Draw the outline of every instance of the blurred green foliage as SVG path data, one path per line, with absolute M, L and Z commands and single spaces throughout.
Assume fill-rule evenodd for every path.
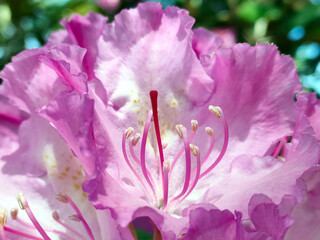
M 148 0 L 161 2 L 164 6 L 175 5 L 187 9 L 196 20 L 196 27 L 202 26 L 208 29 L 225 28 L 232 29 L 235 33 L 238 42 L 247 42 L 251 44 L 269 42 L 277 45 L 282 54 L 289 54 L 294 58 L 301 78 L 312 75 L 314 80 L 319 78 L 316 68 L 320 60 L 320 0 L 203 0 Z M 95 0 L 0 0 L 0 70 L 15 55 L 24 49 L 38 47 L 44 44 L 49 33 L 60 28 L 59 21 L 63 18 L 75 13 L 84 15 L 90 11 L 99 12 L 109 16 L 112 21 L 115 14 L 124 8 L 134 7 L 138 0 L 122 0 L 119 7 L 113 12 L 109 12 L 100 8 Z M 313 86 L 312 82 L 307 87 L 314 90 L 318 88 Z

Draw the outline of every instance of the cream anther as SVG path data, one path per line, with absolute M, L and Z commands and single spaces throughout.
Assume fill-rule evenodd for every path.
M 7 221 L 7 210 L 5 209 L 1 209 L 0 212 L 0 224 L 1 226 L 5 226 Z
M 69 215 L 69 219 L 73 221 L 81 222 L 81 220 L 78 215 L 71 215 L 70 217 Z
M 220 107 L 216 106 L 214 106 L 210 105 L 208 109 L 210 109 L 208 110 L 215 114 L 218 118 L 221 118 L 222 113 L 222 109 Z
M 194 132 L 197 131 L 197 130 L 199 126 L 198 121 L 196 120 L 191 120 L 191 125 L 192 129 Z
M 199 152 L 199 148 L 196 146 L 192 144 L 190 144 L 190 149 L 191 153 L 195 156 L 198 156 Z
M 170 170 L 170 163 L 168 161 L 164 161 L 163 166 L 164 172 L 166 170 L 168 173 Z
M 26 206 L 26 203 L 24 195 L 22 193 L 18 193 L 16 196 L 16 198 L 18 202 L 19 206 L 21 209 L 22 210 L 24 210 Z
M 18 216 L 18 209 L 16 208 L 12 208 L 10 211 L 11 216 L 12 220 L 16 220 Z
M 55 211 L 52 213 L 52 217 L 55 221 L 59 221 L 60 220 L 60 216 L 59 216 L 58 212 Z
M 276 158 L 282 162 L 285 162 L 285 158 L 281 156 L 277 156 Z
M 205 130 L 207 134 L 211 137 L 213 136 L 213 129 L 209 127 L 206 127 Z
M 61 202 L 66 203 L 68 203 L 68 200 L 66 196 L 61 193 L 57 193 L 56 195 L 56 199 Z
M 138 142 L 140 138 L 140 134 L 136 134 L 132 137 L 131 142 L 132 140 L 132 145 L 135 146 L 136 146 L 136 145 Z
M 183 137 L 182 131 L 183 125 L 179 124 L 180 125 L 176 125 L 176 130 L 180 138 L 184 138 Z
M 132 127 L 129 127 L 125 132 L 126 138 L 128 139 L 132 134 L 134 130 Z
M 169 145 L 167 143 L 163 143 L 162 146 L 163 150 L 164 149 Z

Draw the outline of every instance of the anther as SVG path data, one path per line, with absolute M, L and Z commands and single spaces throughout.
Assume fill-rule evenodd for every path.
M 69 219 L 73 221 L 81 222 L 81 220 L 78 215 L 74 214 L 76 215 L 73 215 L 69 216 Z
M 211 137 L 213 136 L 213 129 L 209 127 L 206 127 L 205 130 L 207 134 Z
M 18 209 L 16 208 L 12 208 L 10 211 L 11 216 L 12 220 L 16 220 L 18 216 Z
M 197 130 L 199 126 L 198 121 L 196 120 L 191 120 L 191 125 L 192 129 L 194 132 L 197 131 Z
M 179 124 L 177 125 L 176 126 L 176 130 L 180 138 L 184 138 L 183 137 L 182 131 L 183 125 Z
M 135 146 L 136 146 L 140 138 L 140 134 L 136 134 L 132 137 L 131 142 L 132 140 L 132 145 Z
M 126 138 L 128 139 L 132 134 L 134 130 L 132 127 L 129 127 L 125 132 Z
M 18 193 L 16 196 L 16 198 L 18 202 L 19 206 L 21 209 L 22 210 L 26 209 L 25 208 L 25 205 L 26 203 L 24 195 L 22 193 Z
M 208 109 L 210 109 L 208 110 L 215 114 L 218 118 L 221 118 L 222 112 L 221 108 L 217 106 L 214 106 L 210 105 Z
M 68 200 L 66 196 L 61 193 L 57 193 L 56 195 L 56 199 L 61 202 L 66 203 L 68 203 Z
M 164 149 L 169 145 L 167 143 L 163 143 L 162 146 L 163 150 Z
M 7 210 L 5 209 L 1 209 L 0 212 L 0 224 L 1 226 L 5 226 L 7 221 Z
M 163 165 L 164 172 L 166 169 L 169 173 L 170 169 L 170 163 L 168 161 L 164 161 L 164 167 Z
M 280 160 L 281 162 L 285 162 L 285 158 L 281 156 L 277 156 L 276 159 Z
M 56 221 L 58 222 L 60 220 L 60 216 L 59 216 L 58 212 L 54 211 L 52 214 L 52 218 Z
M 190 144 L 190 148 L 191 152 L 194 156 L 198 156 L 199 152 L 199 148 L 196 146 L 192 144 Z

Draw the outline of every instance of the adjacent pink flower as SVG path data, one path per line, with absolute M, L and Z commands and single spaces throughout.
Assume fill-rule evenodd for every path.
M 275 46 L 265 44 L 252 47 L 246 44 L 238 44 L 228 48 L 221 47 L 221 40 L 203 29 L 192 31 L 193 19 L 183 10 L 173 7 L 162 10 L 161 5 L 153 3 L 139 4 L 136 9 L 122 11 L 112 23 L 105 24 L 103 33 L 97 43 L 98 52 L 94 72 L 97 78 L 88 85 L 88 94 L 69 93 L 59 96 L 38 112 L 52 123 L 67 142 L 81 162 L 87 175 L 84 187 L 93 205 L 99 209 L 110 209 L 114 218 L 124 227 L 138 219 L 151 219 L 160 231 L 163 239 L 204 239 L 213 233 L 219 239 L 252 239 L 256 237 L 282 239 L 293 222 L 290 214 L 295 204 L 303 199 L 304 189 L 299 177 L 307 170 L 319 162 L 319 144 L 310 128 L 309 122 L 305 114 L 293 100 L 294 94 L 301 89 L 292 59 L 279 53 Z
M 27 50 L 14 57 L 12 63 L 8 64 L 0 74 L 4 81 L 0 89 L 0 180 L 0 186 L 2 190 L 0 196 L 0 239 L 60 239 L 60 236 L 64 239 L 130 239 L 131 235 L 128 229 L 123 229 L 112 219 L 109 211 L 95 210 L 88 200 L 87 194 L 83 192 L 82 185 L 86 178 L 80 162 L 73 154 L 69 147 L 47 121 L 37 115 L 36 109 L 40 108 L 59 95 L 74 91 L 83 94 L 87 92 L 87 74 L 84 64 L 86 50 L 74 45 L 60 44 L 33 50 Z M 25 211 L 18 212 L 19 203 Z M 55 199 L 57 193 L 62 193 L 57 196 L 60 201 Z M 80 222 L 70 221 L 69 216 L 73 219 Z M 11 213 L 12 219 L 7 217 Z M 17 194 L 18 201 L 15 199 Z

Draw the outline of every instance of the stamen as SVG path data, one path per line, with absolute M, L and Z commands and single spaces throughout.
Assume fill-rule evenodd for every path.
M 191 172 L 191 163 L 190 148 L 188 139 L 187 132 L 186 128 L 182 127 L 181 130 L 181 131 L 183 138 L 185 150 L 186 168 L 186 172 L 184 185 L 182 190 L 180 194 L 173 198 L 171 201 L 172 202 L 179 198 L 185 194 L 188 188 L 190 180 Z
M 190 143 L 191 147 L 190 145 L 191 152 L 192 152 L 194 156 L 196 156 L 197 161 L 196 174 L 195 179 L 194 179 L 190 188 L 188 191 L 181 200 L 179 200 L 178 204 L 175 206 L 177 206 L 188 197 L 193 190 L 197 184 L 200 176 L 201 165 L 200 156 L 200 152 L 198 147 L 191 144 Z
M 165 160 L 163 170 L 164 174 L 164 178 L 163 193 L 163 208 L 164 210 L 167 206 L 168 200 L 169 182 L 168 173 L 169 173 L 170 169 L 170 164 L 167 160 L 166 162 Z
M 125 135 L 128 140 L 129 138 L 132 134 L 134 130 L 132 127 L 130 127 L 125 131 Z
M 219 155 L 212 165 L 202 173 L 201 173 L 199 178 L 201 178 L 203 177 L 216 167 L 223 157 L 226 151 L 228 144 L 229 138 L 229 134 L 228 125 L 224 117 L 223 111 L 222 111 L 220 107 L 217 107 L 209 106 L 209 110 L 214 113 L 217 117 L 221 118 L 223 124 L 224 130 L 224 141 L 222 149 Z
M 287 140 L 286 138 L 288 137 L 282 137 L 284 138 L 281 138 L 279 143 L 275 149 L 272 155 L 272 157 L 276 158 L 278 156 L 285 145 L 287 141 Z
M 77 213 L 77 217 L 79 218 L 83 225 L 87 233 L 91 240 L 94 240 L 95 239 L 91 230 L 88 224 L 84 218 L 81 212 L 74 202 L 72 200 L 68 195 L 63 195 L 67 198 L 68 202 L 71 206 L 76 212 Z
M 176 130 L 180 138 L 182 139 L 183 137 L 182 131 L 183 125 L 179 124 L 180 125 L 176 125 Z
M 169 174 L 169 179 L 171 175 L 174 167 L 176 164 L 176 163 L 182 154 L 184 150 L 184 146 L 182 147 L 181 147 L 178 153 L 175 157 L 173 161 L 172 162 Z M 197 127 L 198 123 L 196 120 L 192 120 L 191 123 L 191 125 L 192 129 L 196 129 L 197 131 L 198 125 Z M 191 135 L 190 136 L 188 141 L 191 142 L 192 142 L 193 139 L 196 133 L 196 131 L 192 131 Z M 195 121 L 193 124 L 192 121 Z
M 220 107 L 216 106 L 214 106 L 210 105 L 209 107 L 209 111 L 210 111 L 215 114 L 218 118 L 221 118 L 222 115 L 222 111 Z
M 64 227 L 69 230 L 73 233 L 79 237 L 83 240 L 86 240 L 80 233 L 60 220 L 60 216 L 59 215 L 55 210 L 52 214 L 52 218 L 58 223 Z
M 147 171 L 145 159 L 146 145 L 147 137 L 151 121 L 152 115 L 152 111 L 149 111 L 144 129 L 143 136 L 141 142 L 141 150 L 140 154 L 141 162 L 141 166 L 142 172 L 154 195 L 156 202 L 158 202 L 157 199 L 157 195 L 155 189 L 148 176 Z M 163 172 L 162 169 L 161 172 Z M 161 166 L 162 168 L 162 163 Z
M 215 139 L 212 128 L 208 127 L 207 126 L 205 130 L 208 135 L 211 139 L 209 148 L 204 158 L 201 163 L 201 166 L 205 163 L 211 154 L 213 150 L 215 141 Z
M 76 215 L 72 215 L 68 217 L 69 219 L 70 220 L 78 222 L 81 222 L 81 219 L 75 214 Z
M 28 234 L 12 229 L 8 227 L 4 226 L 3 229 L 4 227 L 4 231 L 9 232 L 16 235 L 29 239 L 36 240 L 42 240 L 44 239 Z
M 131 141 L 133 146 L 137 146 L 136 145 L 138 142 L 140 138 L 140 134 L 136 134 L 134 137 L 133 136 Z
M 29 218 L 35 227 L 41 235 L 45 240 L 50 240 L 49 236 L 46 233 L 37 220 L 34 215 L 30 208 L 26 199 L 22 193 L 18 193 L 17 196 L 17 200 L 21 209 L 26 211 L 27 214 Z
M 133 146 L 134 137 L 132 137 L 130 142 L 129 143 L 129 147 L 130 153 L 132 157 L 139 166 L 141 167 L 141 163 L 139 159 L 136 155 L 133 148 L 134 144 Z M 155 186 L 155 182 L 151 174 L 147 168 L 147 173 L 153 185 L 154 186 Z
M 64 232 L 54 229 L 46 227 L 43 227 L 43 229 L 47 232 L 51 232 L 57 234 L 58 234 L 64 237 L 64 239 L 75 240 L 77 240 L 68 234 Z M 28 223 L 17 217 L 13 220 L 17 221 L 20 224 L 24 226 L 29 228 L 36 229 L 33 224 Z
M 125 144 L 127 137 L 127 132 L 129 131 L 125 131 L 123 135 L 122 142 L 122 150 L 124 158 L 131 171 L 133 172 L 136 177 L 140 182 L 143 187 L 146 191 L 147 193 L 150 191 L 148 191 L 146 186 L 138 174 L 133 167 L 128 158 L 126 150 Z
M 7 221 L 7 210 L 1 209 L 0 212 L 0 240 L 5 240 L 7 239 L 6 236 L 4 227 Z
M 193 131 L 196 132 L 199 126 L 198 121 L 196 120 L 191 120 L 191 126 Z
M 165 148 L 169 145 L 167 143 L 163 143 L 162 146 L 163 149 L 167 149 Z
M 12 220 L 16 220 L 18 216 L 18 209 L 16 208 L 12 208 L 10 211 L 11 216 Z

